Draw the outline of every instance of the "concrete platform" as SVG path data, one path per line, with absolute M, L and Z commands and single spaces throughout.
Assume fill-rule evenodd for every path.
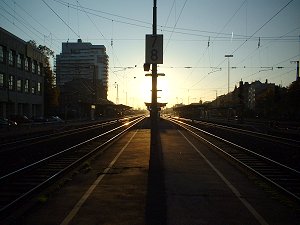
M 248 177 L 216 153 L 208 146 L 198 141 L 193 137 L 182 130 L 178 131 L 174 126 L 164 120 L 160 122 L 159 136 L 157 144 L 150 143 L 150 136 L 149 121 L 146 121 L 140 129 L 131 131 L 113 145 L 104 153 L 88 165 L 85 170 L 82 170 L 51 195 L 47 197 L 21 218 L 17 219 L 13 224 L 32 225 L 52 225 L 60 224 L 65 225 L 128 224 L 168 224 L 173 225 L 214 224 L 297 224 L 300 220 L 300 211 L 298 205 L 291 205 L 271 190 L 267 192 L 263 187 L 263 183 L 252 177 Z M 150 146 L 155 147 L 150 152 Z
M 192 224 L 274 224 L 297 224 L 300 220 L 300 215 L 299 206 L 279 202 L 284 200 L 274 193 L 267 193 L 262 187 L 263 183 L 253 177 L 248 177 L 238 169 L 224 159 L 207 145 L 197 140 L 190 134 L 183 130 L 176 130 L 173 126 L 166 122 L 161 122 L 160 133 L 164 166 L 165 188 L 167 203 L 167 224 L 175 224 L 179 225 Z
M 68 224 L 84 225 L 101 224 L 145 224 L 145 218 L 147 187 L 150 140 L 150 130 L 142 128 L 136 131 L 131 131 L 111 146 L 101 155 L 90 164 L 87 170 L 80 171 L 60 189 L 57 191 L 45 201 L 39 204 L 20 219 L 23 224 L 37 224 L 41 225 Z M 79 201 L 83 202 L 80 206 L 76 205 Z M 95 188 L 89 193 L 90 188 Z M 121 149 L 123 151 L 118 156 Z M 101 177 L 103 179 L 97 181 Z M 86 195 L 86 199 L 82 198 Z

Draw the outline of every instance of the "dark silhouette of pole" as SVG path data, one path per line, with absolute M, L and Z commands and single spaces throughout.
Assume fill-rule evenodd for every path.
M 297 64 L 296 71 L 296 82 L 299 78 L 299 61 L 291 61 L 291 63 L 296 63 Z
M 232 55 L 225 55 L 226 58 L 227 56 L 228 62 L 228 95 L 230 91 L 230 63 L 229 58 L 234 56 Z
M 158 118 L 157 99 L 157 76 L 158 78 L 157 71 L 157 64 L 155 63 L 153 64 L 152 65 L 152 92 L 150 118 L 151 116 L 151 137 L 155 144 L 155 138 L 154 138 L 157 132 L 157 126 L 158 126 L 157 122 Z M 157 0 L 154 0 L 153 9 L 153 35 L 157 35 Z

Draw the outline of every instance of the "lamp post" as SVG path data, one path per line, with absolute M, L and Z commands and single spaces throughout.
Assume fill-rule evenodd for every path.
M 117 90 L 116 103 L 117 104 L 119 104 L 119 95 L 118 88 L 118 84 L 116 81 L 114 84 Z
M 228 94 L 230 90 L 230 63 L 229 58 L 234 56 L 232 55 L 225 55 L 226 58 L 227 56 L 228 62 Z

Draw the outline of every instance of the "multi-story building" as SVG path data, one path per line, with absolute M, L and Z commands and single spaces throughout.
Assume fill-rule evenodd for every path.
M 107 100 L 108 82 L 108 56 L 106 53 L 106 49 L 104 45 L 93 45 L 88 42 L 83 42 L 80 38 L 77 42 L 72 43 L 68 42 L 62 43 L 62 53 L 56 56 L 56 70 L 57 84 L 60 89 L 60 100 L 61 110 L 65 111 L 72 111 L 73 116 L 86 116 L 92 105 L 98 105 Z
M 106 53 L 106 49 L 104 45 L 93 45 L 87 42 L 82 42 L 80 38 L 77 42 L 73 43 L 67 42 L 62 44 L 62 53 L 56 56 L 56 63 L 57 85 L 61 87 L 74 80 L 79 79 L 84 79 L 89 80 L 93 82 L 101 82 L 102 90 L 95 90 L 100 98 L 107 99 L 108 81 L 108 56 Z
M 267 79 L 265 83 L 261 83 L 260 81 L 256 81 L 251 83 L 248 90 L 248 98 L 247 105 L 249 109 L 254 110 L 256 109 L 257 103 L 259 99 L 259 97 L 262 97 L 264 93 L 270 92 L 274 93 L 275 91 L 275 84 L 273 83 L 268 83 L 268 81 Z
M 13 115 L 25 115 L 29 117 L 43 116 L 44 112 L 44 93 L 43 89 L 44 83 L 43 68 L 44 56 L 34 47 L 26 42 L 0 27 L 0 117 L 6 117 L 8 118 Z

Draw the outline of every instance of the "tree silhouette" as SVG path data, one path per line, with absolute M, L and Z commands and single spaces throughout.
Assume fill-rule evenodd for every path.
M 44 58 L 44 109 L 44 113 L 47 117 L 48 116 L 55 113 L 55 109 L 57 108 L 59 104 L 58 100 L 59 96 L 59 91 L 55 83 L 55 77 L 50 65 L 50 57 L 54 57 L 54 51 L 53 51 L 46 46 L 42 45 L 37 45 L 35 41 L 31 40 L 27 42 L 39 51 L 39 52 L 43 54 Z

